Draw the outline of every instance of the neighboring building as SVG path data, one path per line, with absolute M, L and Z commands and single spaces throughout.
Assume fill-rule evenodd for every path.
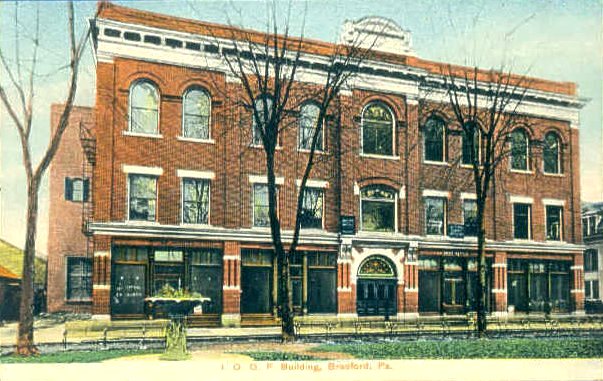
M 584 252 L 584 273 L 585 299 L 590 300 L 601 300 L 603 293 L 603 284 L 601 281 L 603 278 L 603 202 L 591 203 L 587 204 L 582 207 L 582 220 L 583 238 L 586 249 Z
M 87 233 L 87 222 L 91 216 L 91 200 L 90 189 L 93 157 L 86 148 L 93 141 L 94 109 L 85 107 L 74 107 L 60 145 L 49 169 L 49 213 L 48 256 L 48 280 L 47 303 L 49 312 L 64 311 L 83 313 L 90 313 L 92 304 L 92 239 Z M 56 126 L 64 106 L 55 104 L 51 108 L 51 125 Z
M 229 54 L 228 39 L 241 32 L 231 27 L 183 19 L 101 3 L 93 34 L 97 75 L 95 149 L 92 189 L 93 218 L 88 227 L 93 239 L 92 314 L 116 318 L 145 316 L 144 297 L 156 293 L 164 284 L 188 288 L 212 298 L 204 314 L 225 325 L 253 324 L 276 317 L 276 268 L 268 225 L 264 152 L 255 146 L 250 113 L 234 99 L 243 91 L 219 56 Z M 462 135 L 451 113 L 432 111 L 442 99 L 433 83 L 445 65 L 414 57 L 408 32 L 386 19 L 369 18 L 347 23 L 343 39 L 365 31 L 386 29 L 373 60 L 364 63 L 355 81 L 339 97 L 321 142 L 320 160 L 313 169 L 308 184 L 300 246 L 292 265 L 293 303 L 299 314 L 345 317 L 380 315 L 459 314 L 474 309 L 476 281 L 475 197 L 468 177 L 471 171 L 462 165 Z M 523 312 L 582 312 L 584 298 L 581 236 L 578 139 L 580 101 L 574 84 L 532 79 L 520 111 L 528 122 L 514 130 L 513 141 L 521 150 L 499 168 L 496 188 L 486 215 L 489 304 L 492 313 Z M 311 101 L 290 115 L 299 118 L 299 128 L 283 130 L 276 161 L 280 221 L 285 241 L 291 240 L 297 189 L 307 155 L 305 115 L 313 115 Z M 334 45 L 307 40 L 299 68 L 304 89 L 323 77 L 323 60 Z M 86 248 L 83 237 L 76 255 L 83 258 Z M 253 39 L 264 40 L 260 32 L 244 32 Z M 60 176 L 88 177 L 69 172 Z
M 17 320 L 19 316 L 19 312 L 23 263 L 23 259 L 24 255 L 23 250 L 5 241 L 0 239 L 0 321 L 9 320 Z M 36 255 L 34 263 L 34 313 L 44 312 L 46 309 L 45 297 L 46 293 L 46 279 L 47 267 L 46 260 L 40 256 Z

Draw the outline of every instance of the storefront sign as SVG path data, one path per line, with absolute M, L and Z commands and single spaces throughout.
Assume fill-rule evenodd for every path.
M 458 224 L 448 224 L 448 229 L 447 233 L 450 238 L 464 238 L 464 225 Z
M 340 230 L 341 234 L 347 234 L 351 235 L 355 234 L 355 216 L 340 216 Z

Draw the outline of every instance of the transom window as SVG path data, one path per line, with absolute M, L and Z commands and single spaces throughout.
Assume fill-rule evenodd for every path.
M 388 187 L 381 185 L 372 185 L 366 187 L 361 190 L 361 229 L 367 231 L 374 231 L 391 232 L 395 231 L 395 212 L 396 208 L 395 201 L 395 191 Z
M 66 297 L 67 300 L 90 300 L 92 296 L 92 262 L 90 258 L 80 257 L 67 257 L 67 274 Z
M 559 241 L 562 239 L 563 231 L 563 208 L 560 206 L 546 205 L 546 239 L 549 240 Z
M 391 156 L 394 154 L 394 122 L 391 110 L 385 105 L 381 103 L 372 103 L 365 107 L 362 116 L 362 152 L 365 154 L 371 154 Z
M 209 224 L 210 188 L 210 182 L 206 179 L 193 179 L 185 178 L 183 181 L 183 204 L 182 217 L 184 223 L 199 224 Z
M 153 176 L 136 174 L 129 174 L 129 220 L 148 221 L 155 221 L 156 217 L 157 178 Z
M 130 90 L 129 131 L 135 133 L 154 134 L 158 134 L 159 98 L 158 92 L 155 86 L 150 81 L 142 80 L 134 83 Z
M 477 160 L 479 164 L 483 160 L 482 155 L 482 149 L 481 132 L 479 126 L 475 123 L 471 123 L 463 130 L 462 137 L 462 164 L 471 165 Z
M 544 172 L 550 174 L 557 174 L 561 173 L 561 159 L 560 140 L 557 134 L 553 132 L 550 132 L 545 135 L 543 151 L 543 158 Z
M 430 117 L 425 124 L 424 129 L 424 157 L 425 161 L 440 162 L 444 162 L 446 155 L 445 148 L 446 150 L 446 127 L 444 121 L 437 117 Z
M 463 203 L 464 228 L 464 236 L 477 236 L 478 230 L 477 208 L 477 204 L 476 200 L 464 200 Z
M 184 94 L 183 101 L 183 136 L 188 138 L 201 139 L 209 139 L 210 135 L 209 127 L 211 108 L 211 100 L 208 93 L 204 90 L 200 88 L 191 88 Z
M 314 103 L 306 103 L 301 108 L 299 119 L 298 148 L 308 150 L 312 149 L 312 141 L 315 129 L 316 129 L 320 110 L 319 106 Z M 323 151 L 323 135 L 324 127 L 318 135 L 315 148 L 316 151 Z
M 273 100 L 268 96 L 264 96 L 262 97 L 258 97 L 255 101 L 255 107 L 259 120 L 256 119 L 256 116 L 252 109 L 252 145 L 262 145 L 262 129 L 266 130 L 265 129 L 266 122 L 270 120 L 271 116 L 270 114 L 266 115 L 266 113 L 271 112 L 272 108 Z
M 424 197 L 425 215 L 425 227 L 427 235 L 446 235 L 446 199 L 441 197 Z
M 301 228 L 307 228 L 322 229 L 323 225 L 323 214 L 324 196 L 323 189 L 317 188 L 305 188 L 300 219 Z
M 514 239 L 531 239 L 531 204 L 514 203 L 513 205 Z
M 511 146 L 511 169 L 516 170 L 522 170 L 527 171 L 529 168 L 528 156 L 529 152 L 529 147 L 528 136 L 524 129 L 518 128 L 513 131 L 510 136 Z

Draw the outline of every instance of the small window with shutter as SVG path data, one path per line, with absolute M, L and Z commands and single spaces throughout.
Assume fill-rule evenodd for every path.
M 65 180 L 65 200 L 77 202 L 84 202 L 88 201 L 89 197 L 89 178 L 71 178 L 67 177 Z

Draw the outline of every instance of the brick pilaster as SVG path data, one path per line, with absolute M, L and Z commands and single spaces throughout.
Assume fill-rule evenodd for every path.
M 573 263 L 571 267 L 572 273 L 572 286 L 570 291 L 572 304 L 572 308 L 574 313 L 584 313 L 584 277 L 583 256 L 580 252 L 576 254 L 574 254 Z
M 351 284 L 351 261 L 347 259 L 338 259 L 337 284 L 338 314 L 356 314 L 356 285 Z
M 236 325 L 240 324 L 240 308 L 241 286 L 241 263 L 240 242 L 224 242 L 223 271 L 223 303 L 222 320 L 224 325 Z
M 507 256 L 506 252 L 495 252 L 494 259 L 492 266 L 492 275 L 493 279 L 492 283 L 493 303 L 492 309 L 494 312 L 503 313 L 507 312 L 507 297 L 508 293 L 507 280 Z
M 417 262 L 413 260 L 407 260 L 404 264 L 404 285 L 398 287 L 399 291 L 403 291 L 403 298 L 398 298 L 398 311 L 404 313 L 418 313 L 418 294 L 419 290 L 418 273 L 418 269 Z

